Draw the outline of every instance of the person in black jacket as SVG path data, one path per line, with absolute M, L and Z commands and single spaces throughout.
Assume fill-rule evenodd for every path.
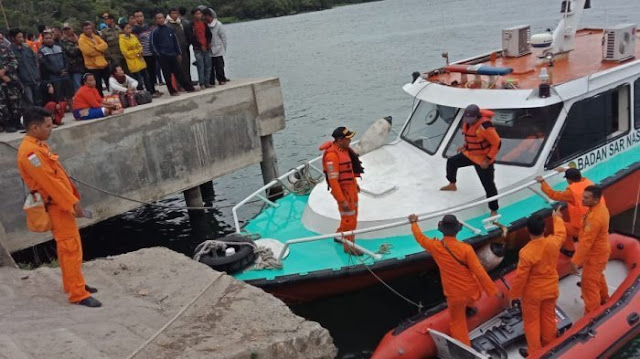
M 196 91 L 190 81 L 188 81 L 180 69 L 180 62 L 182 53 L 175 33 L 172 29 L 165 25 L 165 17 L 163 13 L 157 13 L 154 18 L 157 26 L 155 30 L 151 33 L 150 40 L 150 46 L 154 55 L 158 56 L 158 61 L 162 69 L 163 75 L 165 79 L 167 87 L 171 95 L 174 96 L 180 95 L 170 82 L 172 74 L 180 84 L 187 92 L 191 92 Z
M 203 14 L 201 10 L 196 7 L 192 12 L 193 20 L 188 27 L 185 27 L 185 34 L 189 42 L 193 47 L 198 75 L 200 89 L 213 87 L 214 86 L 208 83 L 211 75 L 212 65 L 210 53 L 212 34 L 208 26 L 203 20 Z
M 40 66 L 43 80 L 45 84 L 49 84 L 53 86 L 54 93 L 53 97 L 56 102 L 70 100 L 73 96 L 73 85 L 70 80 L 67 70 L 67 60 L 61 46 L 55 44 L 52 32 L 43 32 L 43 44 L 39 50 Z
M 41 82 L 40 72 L 38 66 L 38 57 L 31 48 L 24 43 L 24 33 L 19 29 L 12 29 L 9 33 L 9 37 L 12 42 L 11 48 L 16 56 L 18 63 L 18 74 L 24 90 L 24 99 L 28 105 L 36 105 L 40 106 L 42 103 L 40 82 Z

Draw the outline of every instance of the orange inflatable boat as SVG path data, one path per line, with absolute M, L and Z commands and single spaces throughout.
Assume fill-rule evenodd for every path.
M 556 309 L 556 319 L 560 336 L 555 341 L 533 353 L 529 353 L 529 358 L 608 358 L 623 345 L 640 334 L 640 242 L 638 238 L 615 233 L 608 235 L 612 250 L 605 274 L 609 287 L 610 299 L 597 310 L 583 317 L 584 308 L 579 285 L 580 276 L 570 274 L 570 259 L 561 253 L 558 265 L 560 294 Z M 468 318 L 472 344 L 470 348 L 449 336 L 449 316 L 444 303 L 405 321 L 384 336 L 373 354 L 373 359 L 408 358 L 498 358 L 502 359 L 521 358 L 520 349 L 526 348 L 520 308 L 512 308 L 507 301 L 484 295 L 474 306 L 476 310 Z M 507 296 L 508 287 L 515 276 L 515 269 L 496 281 L 498 288 Z

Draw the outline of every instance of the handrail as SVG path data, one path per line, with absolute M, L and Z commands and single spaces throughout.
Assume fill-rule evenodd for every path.
M 304 168 L 308 163 L 309 166 L 317 171 L 320 171 L 314 166 L 310 164 L 316 161 L 322 157 L 319 156 L 294 168 L 282 175 L 266 184 L 258 189 L 234 206 L 232 210 L 234 225 L 236 229 L 236 233 L 241 233 L 241 229 L 237 213 L 237 210 L 251 200 L 256 197 L 268 204 L 277 207 L 277 204 L 276 204 L 262 196 L 261 193 L 267 190 L 286 178 L 290 175 Z
M 347 236 L 378 231 L 401 226 L 409 223 L 408 219 L 400 221 L 346 232 L 339 232 L 327 234 L 300 238 L 286 241 L 284 246 L 277 259 L 281 261 L 289 246 L 293 244 L 303 243 L 321 240 L 331 238 Z M 533 180 L 524 184 L 492 197 L 472 203 L 467 204 L 447 209 L 429 213 L 425 213 L 418 215 L 418 221 L 426 220 L 440 216 L 465 210 L 487 203 L 518 192 L 531 186 L 537 183 L 537 181 Z M 545 179 L 558 175 L 560 173 L 556 171 L 552 171 L 542 176 Z

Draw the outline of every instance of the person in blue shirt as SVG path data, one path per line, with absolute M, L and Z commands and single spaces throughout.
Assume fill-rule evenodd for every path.
M 163 73 L 168 90 L 172 96 L 178 96 L 178 92 L 173 86 L 171 82 L 171 75 L 175 76 L 176 81 L 188 92 L 196 91 L 191 82 L 181 70 L 180 63 L 182 54 L 175 32 L 169 27 L 164 24 L 166 20 L 164 14 L 159 12 L 154 17 L 157 27 L 151 34 L 150 39 L 150 46 L 152 51 L 157 57 Z

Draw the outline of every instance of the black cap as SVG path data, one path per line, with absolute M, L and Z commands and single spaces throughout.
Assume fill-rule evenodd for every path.
M 474 104 L 468 105 L 465 109 L 463 117 L 463 121 L 469 124 L 473 123 L 478 120 L 481 116 L 479 107 Z
M 346 138 L 350 139 L 350 138 L 354 137 L 355 133 L 356 132 L 351 131 L 345 127 L 343 126 L 342 126 L 335 129 L 332 134 L 332 137 L 337 140 L 339 139 Z
M 450 215 L 445 215 L 442 220 L 438 223 L 438 228 L 441 232 L 445 233 L 456 233 L 462 229 L 462 225 L 457 219 L 455 215 L 448 214 Z
M 572 181 L 580 181 L 582 178 L 580 170 L 579 170 L 575 168 L 570 168 L 566 170 L 564 174 L 564 178 L 565 178 Z

